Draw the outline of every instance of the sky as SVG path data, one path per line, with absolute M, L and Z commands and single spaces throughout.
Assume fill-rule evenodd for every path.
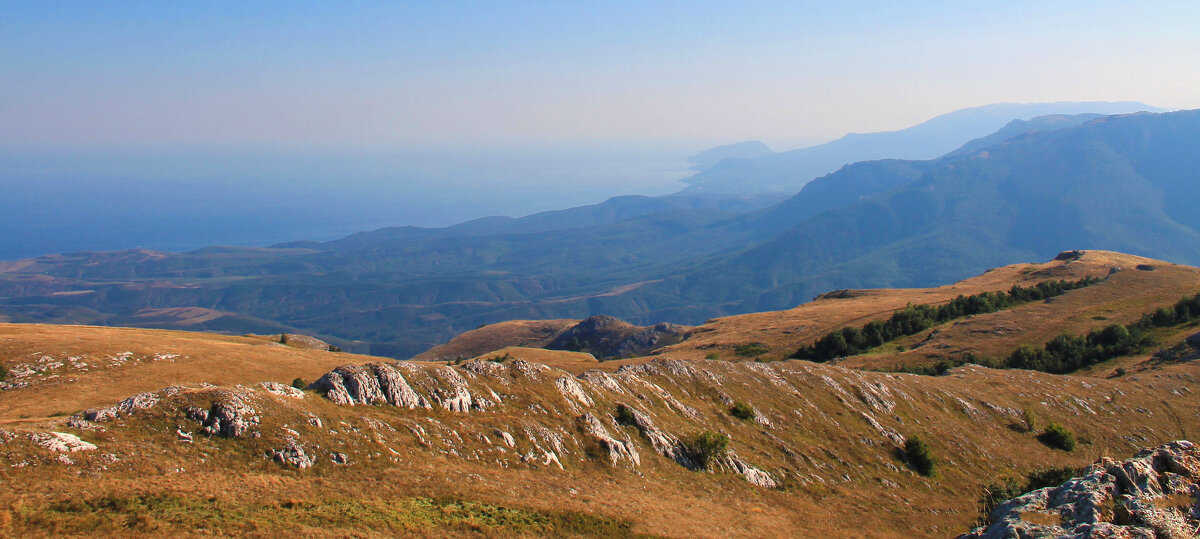
M 845 133 L 899 129 L 958 108 L 1000 102 L 1135 100 L 1170 109 L 1200 107 L 1200 2 L 585 2 L 544 2 L 0 2 L 0 148 L 307 148 L 356 151 L 606 145 L 705 145 L 757 139 L 783 150 L 834 138 Z

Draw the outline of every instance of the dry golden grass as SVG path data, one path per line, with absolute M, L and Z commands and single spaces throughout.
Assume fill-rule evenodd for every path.
M 758 313 L 715 319 L 693 330 L 684 342 L 664 349 L 659 355 L 675 359 L 700 359 L 714 356 L 723 360 L 745 360 L 737 356 L 734 349 L 744 344 L 761 343 L 771 350 L 760 359 L 780 359 L 829 332 L 847 326 L 860 326 L 870 321 L 884 319 L 909 304 L 940 304 L 962 295 L 1006 290 L 1015 284 L 1026 286 L 1049 280 L 1075 280 L 1088 276 L 1106 277 L 1112 268 L 1122 268 L 1101 284 L 1074 291 L 1045 303 L 1027 304 L 1014 309 L 958 320 L 921 334 L 886 344 L 884 350 L 902 345 L 906 351 L 857 356 L 840 362 L 844 366 L 859 368 L 893 368 L 900 365 L 925 364 L 969 352 L 984 356 L 1005 356 L 1020 344 L 1041 344 L 1063 331 L 1081 333 L 1111 322 L 1127 322 L 1156 307 L 1172 304 L 1182 296 L 1200 291 L 1200 269 L 1107 251 L 1085 251 L 1078 260 L 1054 260 L 1046 263 L 1008 265 L 950 285 L 925 289 L 880 289 L 851 291 L 850 297 L 819 299 L 789 310 Z M 1154 265 L 1155 271 L 1135 270 L 1141 264 Z M 919 348 L 911 349 L 932 333 L 936 334 Z
M 549 343 L 556 334 L 578 323 L 578 319 L 557 319 L 555 320 L 516 320 L 487 325 L 458 335 L 445 344 L 434 347 L 412 358 L 416 360 L 426 361 L 451 360 L 461 358 L 471 358 L 510 346 L 525 347 L 539 347 Z
M 1200 269 L 1114 253 L 1090 251 L 1079 262 L 1100 270 L 1110 267 L 1123 268 L 1099 284 L 1072 291 L 1044 302 L 1037 302 L 994 313 L 978 315 L 955 321 L 894 343 L 905 347 L 907 351 L 864 355 L 841 361 L 841 365 L 858 368 L 890 368 L 902 365 L 932 364 L 942 359 L 970 353 L 980 357 L 1002 359 L 1022 344 L 1041 345 L 1062 333 L 1081 335 L 1114 322 L 1128 324 L 1159 307 L 1169 307 L 1183 296 L 1200 292 Z M 1085 371 L 1106 375 L 1121 362 Z M 1136 265 L 1153 265 L 1154 271 L 1136 270 Z M 1040 277 L 1044 274 L 1035 270 L 1027 275 Z
M 471 359 L 486 360 L 503 357 L 509 357 L 542 364 L 561 369 L 574 374 L 580 374 L 588 370 L 599 368 L 602 364 L 595 357 L 588 353 L 512 346 L 486 353 Z
M 555 371 L 527 379 L 484 376 L 461 370 L 475 393 L 501 393 L 503 404 L 484 411 L 410 410 L 389 406 L 338 406 L 311 392 L 302 401 L 258 393 L 262 438 L 228 440 L 197 435 L 193 444 L 175 441 L 186 405 L 208 407 L 214 398 L 204 389 L 189 390 L 150 410 L 104 424 L 106 431 L 73 431 L 101 447 L 66 466 L 19 437 L 0 445 L 0 510 L 0 534 L 55 533 L 46 523 L 62 526 L 60 533 L 80 533 L 78 512 L 54 510 L 63 501 L 168 495 L 162 507 L 104 508 L 95 522 L 97 535 L 150 536 L 209 533 L 269 536 L 556 535 L 537 525 L 547 512 L 578 512 L 601 517 L 586 534 L 601 535 L 610 523 L 632 523 L 632 533 L 704 537 L 946 537 L 963 532 L 978 517 L 976 499 L 983 484 L 1042 468 L 1085 465 L 1104 455 L 1124 459 L 1137 450 L 1175 439 L 1200 437 L 1192 420 L 1200 414 L 1200 362 L 1152 364 L 1145 357 L 1120 360 L 1132 367 L 1125 377 L 1105 378 L 1114 365 L 1098 366 L 1085 377 L 961 367 L 942 377 L 887 374 L 795 361 L 764 365 L 698 361 L 679 364 L 654 364 L 626 373 L 627 393 L 589 385 L 594 405 L 585 408 L 606 422 L 619 404 L 632 404 L 652 415 L 657 427 L 685 438 L 703 429 L 724 432 L 741 458 L 783 480 L 781 489 L 758 489 L 735 475 L 689 471 L 656 453 L 634 428 L 609 425 L 614 435 L 637 444 L 642 466 L 612 465 L 568 441 L 563 470 L 521 457 L 533 448 L 525 427 L 547 427 L 572 436 L 581 435 L 576 418 L 584 410 L 558 390 Z M 1129 321 L 1153 306 L 1170 303 L 1200 284 L 1198 270 L 1111 253 L 1089 252 L 1080 260 L 1008 266 L 944 288 L 868 291 L 857 297 L 821 300 L 792 310 L 719 319 L 697 329 L 691 340 L 667 350 L 666 356 L 696 360 L 713 351 L 733 360 L 735 346 L 760 341 L 777 357 L 833 328 L 888 316 L 906 303 L 927 303 L 1054 278 L 1075 279 L 1123 267 L 1106 282 L 1049 301 L 948 324 L 923 347 L 904 354 L 873 354 L 873 362 L 929 350 L 998 350 L 1065 330 L 1081 331 L 1109 321 Z M 314 379 L 336 365 L 383 359 L 296 349 L 255 338 L 140 329 L 0 324 L 0 359 L 7 367 L 35 356 L 181 354 L 178 358 L 76 372 L 0 394 L 0 424 L 8 429 L 65 430 L 60 413 L 111 404 L 131 394 L 182 383 L 249 384 L 264 380 Z M 925 439 L 939 465 L 937 478 L 918 477 L 896 458 L 893 444 L 864 418 L 869 415 L 883 427 Z M 583 354 L 503 346 L 481 358 L 506 354 L 576 372 L 592 366 L 606 370 L 651 358 L 598 362 Z M 1023 410 L 1065 426 L 1081 439 L 1071 454 L 1047 447 L 1017 427 Z M 295 430 L 320 459 L 312 470 L 292 470 L 263 457 L 285 439 L 284 428 Z M 496 511 L 473 512 L 451 502 L 427 511 L 423 500 L 448 498 L 514 509 L 513 520 L 496 527 Z M 770 426 L 738 420 L 727 412 L 730 401 L 745 401 L 771 422 Z M 493 433 L 500 428 L 518 437 L 519 451 L 498 452 Z M 883 387 L 894 403 L 888 408 L 867 397 Z M 331 450 L 350 454 L 349 467 L 330 464 Z M 214 516 L 205 531 L 196 531 L 196 514 Z M 649 387 L 652 382 L 681 404 L 672 404 Z M 322 429 L 305 421 L 310 414 L 323 418 Z M 443 369 L 446 361 L 418 363 Z M 1147 262 L 1157 271 L 1133 270 Z
M 449 520 L 403 509 L 423 499 L 447 497 L 515 509 L 530 518 L 547 511 L 575 511 L 633 524 L 632 532 L 696 537 L 763 536 L 879 537 L 954 536 L 976 519 L 975 498 L 982 483 L 1044 467 L 1085 464 L 1102 455 L 1126 457 L 1137 448 L 1197 434 L 1185 419 L 1200 412 L 1191 392 L 1199 391 L 1197 364 L 1180 364 L 1112 380 L 1055 376 L 1042 373 L 965 368 L 943 377 L 880 374 L 794 361 L 768 366 L 697 362 L 715 378 L 642 374 L 700 413 L 687 419 L 657 398 L 593 391 L 594 413 L 603 417 L 625 401 L 653 412 L 657 426 L 684 437 L 701 429 L 727 431 L 739 456 L 777 476 L 797 477 L 780 489 L 758 489 L 735 475 L 691 472 L 656 454 L 635 430 L 613 430 L 637 442 L 643 464 L 637 469 L 584 458 L 585 448 L 569 446 L 562 470 L 508 453 L 503 466 L 491 458 L 470 458 L 482 445 L 474 437 L 501 429 L 512 431 L 529 450 L 520 425 L 548 425 L 575 434 L 575 420 L 549 374 L 536 382 L 495 385 L 498 379 L 470 377 L 472 385 L 489 384 L 504 395 L 506 405 L 486 411 L 407 410 L 389 406 L 337 406 L 313 393 L 301 401 L 264 395 L 255 405 L 263 418 L 261 439 L 224 440 L 197 435 L 194 444 L 177 443 L 173 428 L 186 423 L 180 411 L 185 405 L 208 406 L 211 401 L 204 389 L 185 392 L 167 404 L 79 434 L 102 449 L 72 456 L 78 464 L 65 467 L 14 440 L 0 446 L 0 464 L 41 458 L 37 467 L 0 466 L 0 479 L 11 487 L 0 495 L 0 507 L 12 508 L 12 532 L 28 533 L 37 523 L 60 522 L 64 533 L 80 523 L 52 507 L 67 500 L 171 496 L 162 508 L 101 509 L 96 534 L 141 536 L 194 533 L 195 513 L 211 514 L 208 499 L 215 498 L 222 515 L 207 523 L 209 532 L 273 536 L 291 532 L 314 536 L 461 535 L 538 535 L 521 524 L 497 529 L 468 512 Z M 300 364 L 319 353 L 272 345 L 256 339 L 127 329 L 155 350 L 208 348 L 215 356 L 204 364 L 248 384 L 262 377 L 238 365 L 248 357 L 279 353 Z M 897 404 L 894 412 L 874 415 L 884 426 L 925 438 L 939 464 L 938 478 L 922 478 L 905 469 L 886 442 L 861 418 L 861 410 L 872 412 L 859 391 L 886 384 Z M 1061 422 L 1085 440 L 1074 454 L 1053 450 L 1008 426 L 1018 418 L 994 411 L 985 402 L 1002 409 L 1034 409 L 1041 421 Z M 25 336 L 42 333 L 41 345 L 83 346 L 94 353 L 97 340 L 133 347 L 133 337 L 117 338 L 113 328 L 23 326 Z M 262 456 L 282 442 L 282 428 L 296 429 L 309 448 L 321 447 L 317 468 L 299 471 L 281 467 Z M 727 397 L 748 402 L 772 420 L 772 428 L 735 419 L 712 388 L 715 379 Z M 46 386 L 0 393 L 29 400 L 58 398 L 57 387 Z M 783 369 L 788 383 L 780 387 L 760 377 L 761 368 Z M 61 419 L 26 421 L 20 428 L 62 430 Z M 330 465 L 328 451 L 349 453 L 351 466 Z M 431 445 L 419 443 L 408 428 L 423 425 Z M 106 453 L 122 457 L 100 472 L 95 463 Z M 305 413 L 322 417 L 326 427 L 316 429 L 301 419 Z M 395 507 L 386 518 L 373 508 L 387 501 Z M 973 418 L 956 399 L 969 403 L 983 416 Z M 541 403 L 550 413 L 532 412 L 527 403 Z M 846 389 L 840 395 L 825 378 Z
M 56 414 L 73 413 L 89 408 L 110 405 L 132 394 L 157 390 L 170 385 L 208 383 L 216 385 L 249 384 L 265 381 L 288 383 L 298 377 L 310 382 L 338 365 L 382 360 L 378 357 L 295 349 L 258 338 L 177 331 L 124 328 L 30 324 L 0 324 L 0 363 L 9 369 L 47 355 L 58 360 L 78 356 L 87 367 L 77 368 L 66 365 L 45 373 L 46 380 L 31 379 L 30 387 L 0 392 L 0 424 L 26 421 Z M 109 359 L 126 353 L 133 359 L 120 365 Z M 153 361 L 155 354 L 179 356 Z

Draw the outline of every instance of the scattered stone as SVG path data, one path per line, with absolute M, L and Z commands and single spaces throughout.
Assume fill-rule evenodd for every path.
M 95 409 L 84 412 L 84 416 L 88 421 L 99 422 L 111 420 L 116 418 L 121 414 L 129 414 L 135 411 L 151 408 L 157 404 L 159 400 L 159 396 L 152 392 L 145 392 L 126 398 L 116 405 L 101 409 Z
M 306 453 L 302 445 L 294 440 L 288 440 L 288 444 L 284 448 L 273 451 L 273 459 L 281 464 L 293 466 L 300 469 L 305 469 L 310 467 L 314 464 L 314 460 Z
M 861 417 L 874 429 L 898 447 L 903 447 L 906 441 L 905 437 L 894 430 L 883 427 L 874 417 L 864 412 L 860 412 Z
M 73 416 L 65 422 L 67 427 L 83 430 L 105 431 L 104 427 L 98 425 L 78 416 Z
M 511 434 L 502 430 L 496 429 L 494 432 L 500 437 L 507 446 L 514 449 L 516 445 L 515 440 Z
M 302 399 L 306 397 L 303 391 L 294 387 L 276 382 L 263 382 L 258 385 L 270 393 L 281 396 L 298 399 Z

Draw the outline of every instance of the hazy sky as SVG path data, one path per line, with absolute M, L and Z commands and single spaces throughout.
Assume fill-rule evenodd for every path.
M 758 138 L 786 148 L 843 134 L 903 128 L 952 109 L 1003 101 L 1136 100 L 1167 108 L 1200 108 L 1200 2 L 986 2 L 813 2 L 571 2 L 545 2 L 91 2 L 0 2 L 0 147 L 57 146 L 271 146 L 357 149 L 470 144 L 490 145 L 655 140 L 723 142 Z

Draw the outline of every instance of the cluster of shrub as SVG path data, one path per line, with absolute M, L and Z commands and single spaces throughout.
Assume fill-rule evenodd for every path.
M 1029 287 L 1014 286 L 1006 292 L 986 292 L 969 296 L 959 296 L 940 306 L 922 305 L 911 305 L 895 313 L 886 321 L 873 321 L 860 328 L 848 327 L 826 334 L 811 345 L 802 347 L 793 354 L 792 358 L 821 362 L 862 353 L 898 338 L 917 334 L 932 327 L 955 319 L 977 314 L 992 313 L 1025 303 L 1042 300 L 1058 296 L 1068 291 L 1092 285 L 1102 280 L 1095 277 L 1086 277 L 1077 281 L 1045 281 Z
M 924 476 L 930 477 L 936 475 L 936 462 L 928 445 L 916 435 L 912 435 L 907 438 L 903 452 L 906 463 L 915 471 Z
M 917 374 L 941 376 L 951 368 L 970 363 L 992 368 L 1008 368 L 1034 370 L 1056 374 L 1065 374 L 1119 357 L 1142 352 L 1155 345 L 1156 341 L 1151 333 L 1153 329 L 1200 322 L 1200 294 L 1182 297 L 1172 308 L 1159 308 L 1151 313 L 1145 314 L 1136 322 L 1128 326 L 1120 323 L 1111 324 L 1082 336 L 1062 334 L 1049 341 L 1042 347 L 1023 345 L 1001 360 L 979 357 L 969 353 L 956 358 L 941 360 L 937 364 L 904 366 L 895 371 Z M 1118 369 L 1118 374 L 1123 374 L 1125 369 Z
M 883 369 L 887 372 L 901 372 L 929 376 L 941 376 L 946 374 L 951 369 L 966 364 L 970 363 L 992 368 L 1004 368 L 1003 364 L 989 358 L 979 357 L 971 353 L 967 353 L 955 358 L 939 360 L 936 364 L 928 365 L 905 365 L 892 369 Z
M 737 356 L 749 358 L 760 356 L 768 352 L 770 349 L 763 344 L 758 342 L 741 345 L 735 348 L 734 351 Z
M 1114 358 L 1140 352 L 1155 344 L 1151 331 L 1155 328 L 1169 327 L 1200 321 L 1200 294 L 1182 297 L 1171 309 L 1160 308 L 1152 313 L 1145 314 L 1136 322 L 1128 326 L 1117 323 L 1090 332 L 1085 336 L 1063 334 L 1056 337 L 1041 347 L 1026 345 L 1015 350 L 1004 362 L 1003 367 L 1043 371 L 1056 374 L 1067 373 Z

